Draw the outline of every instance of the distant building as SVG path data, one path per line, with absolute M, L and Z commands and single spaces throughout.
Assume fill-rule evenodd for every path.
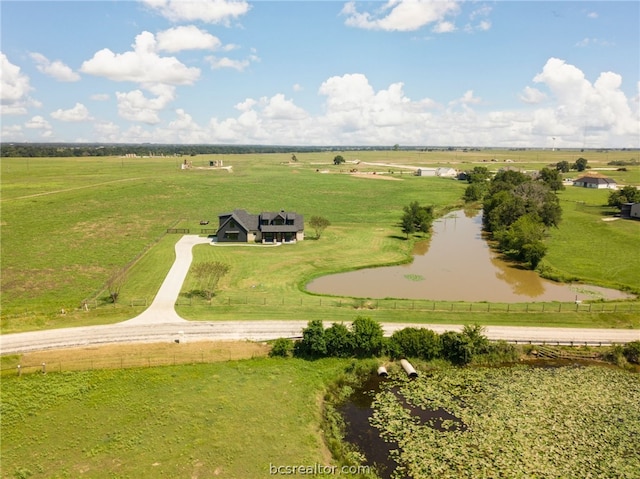
M 429 176 L 431 177 L 436 176 L 436 168 L 418 168 L 416 171 L 416 176 Z
M 433 176 L 456 178 L 457 172 L 455 169 L 446 167 L 441 167 L 439 168 L 417 168 L 415 175 L 418 176 L 422 176 L 435 177 Z
M 621 208 L 621 215 L 620 213 L 621 218 L 629 219 L 633 218 L 640 219 L 640 203 L 624 203 Z
M 242 242 L 289 243 L 304 240 L 304 217 L 294 212 L 263 212 L 258 215 L 250 214 L 244 210 L 237 209 L 232 212 L 219 215 L 219 227 L 216 234 L 218 242 Z
M 617 183 L 613 179 L 602 177 L 584 176 L 574 181 L 573 185 L 580 187 L 600 189 L 617 189 Z

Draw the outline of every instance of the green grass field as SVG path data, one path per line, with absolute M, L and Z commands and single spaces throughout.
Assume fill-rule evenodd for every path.
M 150 368 L 24 375 L 3 378 L 1 446 L 2 458 L 2 477 L 49 478 L 53 477 L 130 478 L 135 479 L 148 477 L 257 479 L 269 476 L 269 465 L 331 464 L 331 456 L 325 446 L 321 428 L 322 395 L 328 383 L 335 380 L 350 362 L 345 360 L 302 361 L 259 358 L 249 360 Z
M 357 308 L 327 307 L 321 298 L 301 291 L 302 284 L 316 276 L 360 267 L 408 261 L 410 247 L 397 226 L 403 207 L 413 200 L 434 205 L 442 211 L 459 203 L 465 183 L 437 178 L 416 178 L 397 167 L 364 165 L 369 162 L 419 166 L 449 165 L 463 170 L 481 164 L 495 170 L 506 165 L 534 169 L 563 160 L 572 161 L 583 155 L 595 169 L 614 159 L 637 159 L 638 152 L 500 151 L 441 152 L 367 151 L 341 152 L 347 161 L 360 160 L 361 164 L 332 165 L 332 159 L 339 152 L 299 153 L 297 163 L 290 163 L 290 154 L 192 156 L 193 170 L 180 171 L 181 158 L 2 158 L 2 211 L 2 332 L 114 322 L 134 316 L 150 303 L 173 261 L 173 247 L 179 236 L 165 234 L 168 227 L 181 227 L 200 232 L 199 220 L 208 219 L 212 228 L 217 227 L 217 214 L 239 208 L 256 211 L 287 209 L 309 216 L 323 215 L 333 223 L 318 241 L 311 239 L 285 249 L 233 248 L 217 250 L 203 245 L 195 249 L 196 261 L 219 258 L 233 267 L 222 283 L 213 314 L 207 302 L 186 298 L 193 285 L 188 278 L 178 312 L 190 319 L 322 318 L 353 319 Z M 581 278 L 602 285 L 640 290 L 640 258 L 637 252 L 638 222 L 601 222 L 606 192 L 569 190 L 560 194 L 566 217 L 558 230 L 552 230 L 545 264 L 550 275 Z M 620 309 L 610 315 L 588 313 L 576 318 L 545 313 L 535 318 L 528 313 L 482 315 L 483 305 L 471 305 L 474 322 L 598 326 L 639 327 L 638 319 Z M 383 320 L 469 322 L 468 305 L 444 305 L 443 311 L 426 314 L 431 305 L 416 309 L 403 301 L 400 308 L 372 310 L 370 315 Z M 128 279 L 116 308 L 107 302 L 104 287 L 110 275 L 128 266 Z M 625 172 L 610 172 L 623 184 L 640 184 L 640 168 L 636 166 Z M 355 166 L 361 172 L 385 172 L 397 180 L 382 180 L 373 175 L 355 177 L 344 173 Z M 210 161 L 220 159 L 233 171 L 206 169 Z M 82 301 L 89 299 L 90 312 L 78 311 Z M 358 308 L 358 300 L 344 299 Z

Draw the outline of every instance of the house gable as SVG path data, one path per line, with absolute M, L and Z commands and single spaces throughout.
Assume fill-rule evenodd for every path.
M 219 227 L 217 232 L 218 242 L 292 242 L 304 239 L 304 217 L 294 212 L 263 212 L 258 215 L 252 215 L 243 210 L 236 209 L 231 213 L 219 215 Z

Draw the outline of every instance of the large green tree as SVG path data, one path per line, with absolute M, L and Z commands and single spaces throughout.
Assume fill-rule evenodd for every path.
M 401 219 L 401 225 L 402 231 L 408 236 L 417 232 L 427 233 L 429 230 L 433 221 L 433 206 L 420 206 L 418 202 L 414 201 L 403 208 L 404 213 Z
M 582 158 L 579 158 L 572 164 L 571 169 L 578 170 L 576 171 L 581 172 L 588 168 L 588 160 L 584 158 L 580 157 Z
M 557 191 L 565 189 L 560 171 L 556 169 L 543 168 L 540 172 L 540 180 L 546 185 L 553 191 Z

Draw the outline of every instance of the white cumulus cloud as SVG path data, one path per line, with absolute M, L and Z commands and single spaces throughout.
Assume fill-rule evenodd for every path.
M 218 38 L 211 34 L 192 25 L 188 26 L 181 26 L 158 32 L 156 36 L 157 41 L 158 51 L 177 52 L 185 50 L 215 50 L 221 48 L 222 43 Z
M 80 103 L 76 103 L 74 107 L 70 109 L 66 110 L 59 109 L 51 113 L 51 117 L 58 120 L 66 122 L 78 122 L 85 121 L 94 119 L 89 115 L 88 109 L 84 105 Z
M 542 102 L 546 100 L 546 96 L 544 93 L 537 89 L 528 86 L 523 89 L 520 98 L 524 103 L 533 104 L 537 104 Z
M 164 85 L 157 85 L 149 89 L 157 96 L 154 98 L 147 98 L 141 90 L 135 90 L 128 92 L 116 92 L 116 96 L 118 103 L 118 112 L 121 117 L 128 120 L 150 124 L 157 124 L 161 122 L 159 113 L 169 105 L 175 98 L 175 87 Z
M 7 114 L 26 114 L 29 101 L 28 93 L 32 90 L 28 76 L 21 72 L 20 67 L 11 63 L 4 53 L 0 52 L 0 98 L 3 115 Z
M 287 100 L 283 94 L 277 94 L 269 99 L 265 99 L 264 114 L 266 118 L 281 120 L 300 120 L 306 118 L 308 115 L 303 109 L 295 105 L 292 100 Z
M 43 117 L 39 115 L 33 117 L 25 123 L 25 127 L 31 129 L 50 130 L 51 126 L 47 120 Z
M 36 68 L 41 72 L 62 82 L 75 82 L 80 80 L 80 76 L 69 67 L 62 62 L 58 60 L 52 62 L 43 55 L 33 51 L 30 56 L 36 64 Z
M 152 33 L 145 31 L 137 36 L 133 45 L 133 51 L 117 54 L 106 48 L 96 52 L 91 59 L 83 62 L 80 70 L 84 73 L 107 78 L 116 81 L 128 81 L 145 84 L 191 85 L 200 77 L 200 69 L 193 67 L 187 67 L 174 57 L 160 57 L 157 52 L 157 41 Z
M 357 10 L 360 5 L 353 1 L 344 5 L 341 13 L 347 17 L 345 24 L 353 27 L 373 30 L 396 31 L 415 31 L 427 25 L 442 23 L 447 16 L 459 13 L 459 2 L 455 0 L 390 0 L 372 12 Z
M 546 119 L 552 124 L 560 125 L 572 131 L 574 135 L 590 131 L 609 131 L 615 135 L 640 134 L 640 120 L 637 113 L 632 111 L 631 105 L 621 88 L 622 78 L 619 74 L 612 72 L 602 72 L 593 84 L 588 80 L 580 69 L 557 58 L 550 58 L 543 67 L 542 71 L 534 77 L 533 81 L 540 84 L 546 85 L 555 101 L 555 108 L 551 110 L 545 110 Z
M 228 25 L 231 19 L 235 19 L 247 13 L 251 7 L 248 2 L 241 0 L 142 0 L 147 6 L 157 11 L 163 16 L 169 20 L 175 22 L 188 21 L 186 22 L 199 21 L 208 23 Z
M 241 60 L 237 60 L 226 57 L 209 56 L 204 59 L 210 64 L 211 68 L 215 70 L 227 68 L 236 70 L 240 72 L 244 71 L 247 68 L 254 62 L 259 61 L 258 57 L 254 55 L 250 55 L 248 58 Z

